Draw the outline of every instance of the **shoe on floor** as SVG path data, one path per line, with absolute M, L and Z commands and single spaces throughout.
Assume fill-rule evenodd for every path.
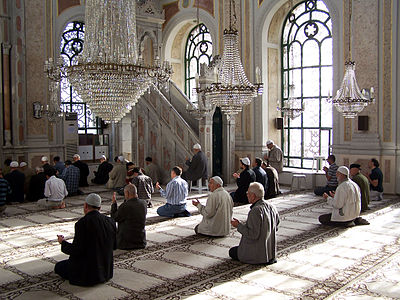
M 185 211 L 175 214 L 174 217 L 190 217 L 191 215 L 189 211 L 185 210 Z
M 354 220 L 355 225 L 370 225 L 370 223 L 365 219 L 361 217 L 359 217 Z
M 148 208 L 152 208 L 153 206 L 154 205 L 150 202 L 148 202 L 147 205 Z

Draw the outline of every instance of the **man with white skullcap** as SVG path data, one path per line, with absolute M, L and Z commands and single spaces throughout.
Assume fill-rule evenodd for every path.
M 79 187 L 87 187 L 88 185 L 87 178 L 89 175 L 89 169 L 88 165 L 84 162 L 80 160 L 80 156 L 79 154 L 75 154 L 73 157 L 73 165 L 79 168 L 80 172 Z
M 19 170 L 25 175 L 24 188 L 24 193 L 27 195 L 29 192 L 29 187 L 32 176 L 33 176 L 36 174 L 34 170 L 28 166 L 26 162 L 22 161 L 21 163 L 20 161 Z
M 229 194 L 223 187 L 223 181 L 219 176 L 215 176 L 210 178 L 208 186 L 211 193 L 207 200 L 206 205 L 201 204 L 197 199 L 192 200 L 192 204 L 196 206 L 199 212 L 203 217 L 202 221 L 194 229 L 196 233 L 209 236 L 225 236 L 229 234 L 230 230 L 230 221 L 232 217 L 233 209 L 233 201 Z
M 4 178 L 5 179 L 9 182 L 11 189 L 11 194 L 7 195 L 7 203 L 12 202 L 20 202 L 20 203 L 24 201 L 24 188 L 25 176 L 19 169 L 19 163 L 16 161 L 12 161 L 10 164 L 10 172 L 5 175 Z
M 281 173 L 283 169 L 283 153 L 281 149 L 276 145 L 275 145 L 273 140 L 268 140 L 266 143 L 267 148 L 269 149 L 268 153 L 265 154 L 264 157 L 265 160 L 269 160 L 270 165 L 276 169 L 278 173 Z
M 249 168 L 251 163 L 249 157 L 240 158 L 240 167 L 243 171 L 239 174 L 240 173 L 234 173 L 233 176 L 236 180 L 238 188 L 235 192 L 231 192 L 231 196 L 234 202 L 235 207 L 236 206 L 244 204 L 248 204 L 248 199 L 246 193 L 249 187 L 250 183 L 257 181 L 256 180 L 256 175 L 253 170 Z
M 114 220 L 99 212 L 101 205 L 101 198 L 98 194 L 92 193 L 86 197 L 84 205 L 84 215 L 75 225 L 75 235 L 72 243 L 66 241 L 63 235 L 57 235 L 58 241 L 61 245 L 61 251 L 66 254 L 70 255 L 69 259 L 58 262 L 55 266 L 54 271 L 64 279 L 69 280 L 70 284 L 84 286 L 90 286 L 107 281 L 113 277 L 113 250 L 116 249 L 116 226 Z
M 189 166 L 187 170 L 182 173 L 182 178 L 188 181 L 188 180 L 192 181 L 196 181 L 199 179 L 206 179 L 208 178 L 208 174 L 207 163 L 208 163 L 206 155 L 201 151 L 201 145 L 197 143 L 193 145 L 193 152 L 195 153 L 191 160 L 190 161 L 187 157 L 185 164 Z
M 366 220 L 359 218 L 361 207 L 361 195 L 359 186 L 348 177 L 350 173 L 348 168 L 344 166 L 340 166 L 337 170 L 336 174 L 339 184 L 336 191 L 330 191 L 328 196 L 327 192 L 323 194 L 324 199 L 326 199 L 328 204 L 332 207 L 332 213 L 321 215 L 319 218 L 320 223 L 325 225 L 342 226 L 364 225 L 369 224 Z
M 97 171 L 93 171 L 95 176 L 91 181 L 96 184 L 106 184 L 109 179 L 109 174 L 113 168 L 112 164 L 109 163 L 105 155 L 102 155 L 100 158 L 100 164 L 98 167 Z

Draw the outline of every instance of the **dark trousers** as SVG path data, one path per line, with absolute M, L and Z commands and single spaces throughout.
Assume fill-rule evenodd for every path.
M 330 213 L 331 214 L 326 214 L 319 216 L 319 222 L 324 225 L 337 226 L 347 226 L 352 225 L 349 223 L 353 222 L 353 220 L 341 222 L 335 221 L 331 221 L 332 214 Z M 353 225 L 354 227 L 354 224 Z
M 238 254 L 238 246 L 236 246 L 229 249 L 229 256 L 234 260 L 235 260 L 239 261 Z
M 60 276 L 64 279 L 69 280 L 69 274 L 68 270 L 69 264 L 69 260 L 64 260 L 57 263 L 56 264 L 54 268 L 54 272 Z
M 321 196 L 325 193 L 328 193 L 329 196 L 329 191 L 335 191 L 337 187 L 327 185 L 322 187 L 321 186 L 317 187 L 314 189 L 314 193 L 319 196 Z

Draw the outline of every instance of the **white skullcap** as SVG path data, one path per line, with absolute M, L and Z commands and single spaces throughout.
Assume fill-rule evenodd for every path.
M 41 159 L 42 162 L 46 162 L 49 161 L 47 156 L 43 156 Z
M 220 185 L 222 188 L 223 184 L 223 179 L 222 181 L 221 177 L 217 176 L 215 176 L 211 178 L 215 183 Z
M 193 149 L 196 149 L 201 150 L 201 145 L 197 143 L 193 145 Z
M 25 162 L 21 162 L 19 166 L 22 167 L 27 166 L 27 163 Z
M 245 158 L 241 158 L 240 160 L 244 165 L 249 166 L 250 166 L 250 162 L 251 163 L 249 158 L 247 157 L 243 157 Z
M 101 158 L 102 159 L 106 160 L 107 159 L 105 155 L 102 155 Z
M 337 169 L 337 173 L 338 172 L 342 174 L 347 176 L 348 178 L 349 174 L 349 169 L 345 166 L 341 166 Z
M 85 200 L 86 203 L 94 207 L 101 207 L 101 198 L 98 194 L 94 193 L 92 193 L 88 195 Z
M 270 144 L 274 144 L 274 141 L 272 140 L 267 140 L 266 144 L 269 145 Z
M 13 168 L 17 168 L 19 165 L 17 161 L 13 161 L 10 163 L 10 167 Z
M 75 154 L 74 153 L 73 158 L 77 158 L 80 159 L 80 155 L 79 154 Z
M 118 160 L 120 160 L 120 162 L 124 162 L 124 157 L 122 156 L 118 156 Z

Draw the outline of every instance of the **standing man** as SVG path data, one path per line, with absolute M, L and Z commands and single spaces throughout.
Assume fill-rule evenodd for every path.
M 80 170 L 74 165 L 72 163 L 70 160 L 66 160 L 65 163 L 65 168 L 63 172 L 59 177 L 63 180 L 64 180 L 68 193 L 69 196 L 73 196 L 81 194 L 84 194 L 79 189 L 80 174 Z
M 349 168 L 342 166 L 337 169 L 337 177 L 339 184 L 336 192 L 332 191 L 323 194 L 323 197 L 332 208 L 332 213 L 326 214 L 319 216 L 319 222 L 324 225 L 341 226 L 365 225 L 369 224 L 366 220 L 359 218 L 361 205 L 360 189 L 358 185 L 349 178 Z
M 173 217 L 188 217 L 191 215 L 186 209 L 186 199 L 188 195 L 188 185 L 186 181 L 181 178 L 182 169 L 176 165 L 171 171 L 171 181 L 167 185 L 165 191 L 161 188 L 158 182 L 156 183 L 156 187 L 160 192 L 161 196 L 166 198 L 167 202 L 166 204 L 158 208 L 157 211 L 158 215 L 172 218 Z
M 88 185 L 87 178 L 89 175 L 89 169 L 88 165 L 80 160 L 80 156 L 79 154 L 75 154 L 73 157 L 73 161 L 74 161 L 73 165 L 77 167 L 80 171 L 79 187 L 87 187 Z
M 265 171 L 262 167 L 262 164 L 263 162 L 261 158 L 256 157 L 253 163 L 253 169 L 252 169 L 256 176 L 256 180 L 255 181 L 261 183 L 264 188 L 264 192 L 267 193 L 268 187 L 268 179 L 267 175 Z
M 154 163 L 151 157 L 146 157 L 145 161 L 146 165 L 144 170 L 146 175 L 149 176 L 152 180 L 154 186 L 157 182 L 158 182 L 162 183 L 160 173 L 159 167 Z
M 12 193 L 7 196 L 7 202 L 18 202 L 22 203 L 24 200 L 24 189 L 25 175 L 17 169 L 20 167 L 17 161 L 12 161 L 10 164 L 10 172 L 4 176 L 4 179 L 6 179 L 10 185 Z
M 113 168 L 112 169 L 109 174 L 109 179 L 107 183 L 106 187 L 112 189 L 118 189 L 124 187 L 126 183 L 125 182 L 127 174 L 127 169 L 125 165 L 125 160 L 123 156 L 118 156 L 117 161 Z
M 201 145 L 199 144 L 194 144 L 193 147 L 194 157 L 193 155 L 191 162 L 187 157 L 185 164 L 189 166 L 187 170 L 182 173 L 182 178 L 186 180 L 189 180 L 194 182 L 198 180 L 199 179 L 207 179 L 208 177 L 207 162 L 207 158 L 203 152 L 201 150 Z
M 338 181 L 336 176 L 338 168 L 338 167 L 335 162 L 335 156 L 333 155 L 329 155 L 327 159 L 328 165 L 329 163 L 329 167 L 328 169 L 325 165 L 323 169 L 324 170 L 327 181 L 327 185 L 323 187 L 319 186 L 314 189 L 314 193 L 319 196 L 321 196 L 325 193 L 329 193 L 331 191 L 335 191 L 338 185 Z
M 6 208 L 6 199 L 7 195 L 11 194 L 11 189 L 9 184 L 8 181 L 3 178 L 2 169 L 0 169 L 0 215 L 1 217 L 4 213 Z
M 255 182 L 250 184 L 247 195 L 249 203 L 251 203 L 250 209 L 246 223 L 242 223 L 235 219 L 231 221 L 232 226 L 236 228 L 243 235 L 238 246 L 234 247 L 229 250 L 229 255 L 232 259 L 251 264 L 271 264 L 276 263 L 276 233 L 280 220 L 278 212 L 274 206 L 262 199 L 264 195 L 264 189 L 260 183 Z
M 283 153 L 281 149 L 276 145 L 275 145 L 273 140 L 268 140 L 266 143 L 267 148 L 269 149 L 268 153 L 264 155 L 264 159 L 268 159 L 270 163 L 270 165 L 276 169 L 279 174 L 283 171 Z
M 106 184 L 109 179 L 109 174 L 110 172 L 113 168 L 112 164 L 109 163 L 105 155 L 102 155 L 100 158 L 100 164 L 98 167 L 97 171 L 94 171 L 95 178 L 92 179 L 91 182 L 97 184 Z
M 46 169 L 45 173 L 47 180 L 45 184 L 44 195 L 46 198 L 37 200 L 37 203 L 39 206 L 47 208 L 65 208 L 65 204 L 64 199 L 68 194 L 65 184 L 63 180 L 55 176 L 55 169 Z
M 138 199 L 137 190 L 133 184 L 129 184 L 124 187 L 124 194 L 125 200 L 118 208 L 116 198 L 116 192 L 113 193 L 111 211 L 111 217 L 118 223 L 117 236 L 117 249 L 141 249 L 146 247 L 146 237 L 145 226 L 147 210 L 147 205 L 145 201 L 141 199 Z
M 359 186 L 361 193 L 361 211 L 364 212 L 368 210 L 369 210 L 370 195 L 369 184 L 367 177 L 366 177 L 360 172 L 361 168 L 362 167 L 358 164 L 351 164 L 350 167 L 350 174 L 352 178 L 351 179 Z
M 243 171 L 239 174 L 234 172 L 233 176 L 236 180 L 237 185 L 238 187 L 236 191 L 231 193 L 232 199 L 233 197 L 234 205 L 236 206 L 244 204 L 248 204 L 247 199 L 246 193 L 250 184 L 256 180 L 256 176 L 253 170 L 249 169 L 250 163 L 250 159 L 246 157 L 240 159 L 240 167 Z
M 228 192 L 223 187 L 223 180 L 218 176 L 214 176 L 209 181 L 208 187 L 211 192 L 207 200 L 206 206 L 202 204 L 196 199 L 192 200 L 192 204 L 197 207 L 198 211 L 203 217 L 202 221 L 194 229 L 195 233 L 198 234 L 209 236 L 219 237 L 228 235 L 230 231 L 230 221 L 232 217 L 233 209 L 233 202 Z
M 154 189 L 152 181 L 150 177 L 142 173 L 139 167 L 134 167 L 133 169 L 133 173 L 132 184 L 136 187 L 138 196 L 140 200 L 145 200 L 147 204 L 148 209 L 149 208 L 153 207 L 151 200 L 152 193 L 154 193 Z
M 72 243 L 67 242 L 63 235 L 58 235 L 58 241 L 61 245 L 61 251 L 66 254 L 70 255 L 69 259 L 58 262 L 55 266 L 54 272 L 67 280 L 73 285 L 90 286 L 107 281 L 113 277 L 113 249 L 116 249 L 116 227 L 115 222 L 111 218 L 104 215 L 99 212 L 101 205 L 101 197 L 97 194 L 92 193 L 86 197 L 84 205 L 84 215 L 75 225 L 75 235 Z
M 379 201 L 383 199 L 383 174 L 380 168 L 379 167 L 379 162 L 374 158 L 373 158 L 368 162 L 368 166 L 371 170 L 371 173 L 366 175 L 369 181 L 370 185 L 370 200 L 373 201 Z

